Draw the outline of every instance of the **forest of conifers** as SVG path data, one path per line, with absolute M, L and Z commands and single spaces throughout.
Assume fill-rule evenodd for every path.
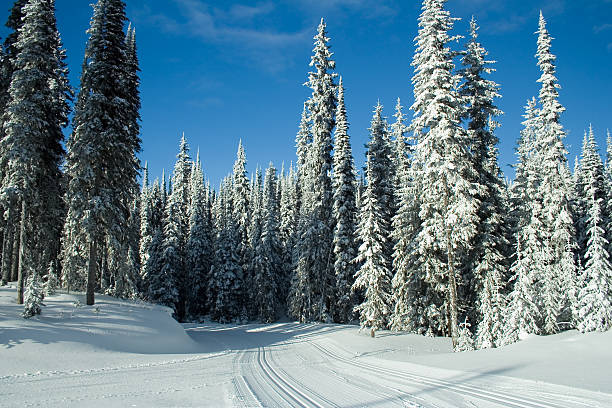
M 571 171 L 567 162 L 554 56 L 545 19 L 540 14 L 535 62 L 541 70 L 539 95 L 528 100 L 518 141 L 515 179 L 506 183 L 498 163 L 496 130 L 501 112 L 494 103 L 502 91 L 490 77 L 495 69 L 478 37 L 478 25 L 473 18 L 461 49 L 453 39 L 453 18 L 445 8 L 446 0 L 423 0 L 413 61 L 411 121 L 398 99 L 391 124 L 378 103 L 373 109 L 365 168 L 360 173 L 354 165 L 342 79 L 335 64 L 324 19 L 317 28 L 307 84 L 313 92 L 304 104 L 296 138 L 297 161 L 287 169 L 272 166 L 247 175 L 245 151 L 240 143 L 233 170 L 216 190 L 207 181 L 199 153 L 195 158 L 183 136 L 173 173 L 151 181 L 146 166 L 141 170 L 139 69 L 135 31 L 128 25 L 123 0 L 97 0 L 91 20 L 78 93 L 70 87 L 64 49 L 56 25 L 54 0 L 16 0 L 6 25 L 11 30 L 0 52 L 0 202 L 4 216 L 0 221 L 1 283 L 17 281 L 18 303 L 24 303 L 24 318 L 40 313 L 43 295 L 56 289 L 85 292 L 87 305 L 95 304 L 95 292 L 169 305 L 178 321 L 197 321 L 207 317 L 220 322 L 257 320 L 268 323 L 286 316 L 301 322 L 360 322 L 362 328 L 397 330 L 452 338 L 456 350 L 496 347 L 514 342 L 528 334 L 551 334 L 576 327 L 579 331 L 608 330 L 612 325 L 612 141 L 609 136 L 606 162 L 601 159 L 592 129 L 585 133 L 581 158 Z M 65 141 L 63 131 L 70 122 L 72 131 Z

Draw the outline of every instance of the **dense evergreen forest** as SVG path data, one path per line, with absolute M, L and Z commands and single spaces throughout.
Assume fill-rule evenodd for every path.
M 514 342 L 528 334 L 552 334 L 575 327 L 581 331 L 608 330 L 612 325 L 612 141 L 608 133 L 607 159 L 602 161 L 592 128 L 585 133 L 581 157 L 570 171 L 566 156 L 552 41 L 544 17 L 540 14 L 535 62 L 541 70 L 539 95 L 526 101 L 523 129 L 518 137 L 516 178 L 506 183 L 498 163 L 496 128 L 502 112 L 495 105 L 501 89 L 491 78 L 495 68 L 479 38 L 474 18 L 460 48 L 453 32 L 454 19 L 445 8 L 446 0 L 423 0 L 412 66 L 414 95 L 410 116 L 398 98 L 390 124 L 379 102 L 373 108 L 365 169 L 357 171 L 352 154 L 343 82 L 334 60 L 324 19 L 317 28 L 307 85 L 313 92 L 303 106 L 296 139 L 297 164 L 279 170 L 272 165 L 248 175 L 244 148 L 240 143 L 233 169 L 216 190 L 206 179 L 200 154 L 194 155 L 183 136 L 172 173 L 151 181 L 146 165 L 141 169 L 139 70 L 135 32 L 128 24 L 123 0 L 98 0 L 93 9 L 78 91 L 75 95 L 68 82 L 65 52 L 56 25 L 54 0 L 16 0 L 6 25 L 12 30 L 2 46 L 0 86 L 0 202 L 4 216 L 0 221 L 1 283 L 17 282 L 19 304 L 24 302 L 24 318 L 40 313 L 43 296 L 56 290 L 85 291 L 87 305 L 95 304 L 94 292 L 125 298 L 140 299 L 169 306 L 178 321 L 197 321 L 206 317 L 221 322 L 250 321 L 273 322 L 284 316 L 303 322 L 360 322 L 362 328 L 406 331 L 432 336 L 451 336 L 456 350 L 497 347 Z M 65 141 L 63 133 L 72 112 L 72 133 Z

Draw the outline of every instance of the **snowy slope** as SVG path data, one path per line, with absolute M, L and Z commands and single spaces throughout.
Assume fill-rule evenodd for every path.
M 550 337 L 532 338 L 508 348 L 464 353 L 451 353 L 448 339 L 436 339 L 383 332 L 375 339 L 351 326 L 286 323 L 267 325 L 221 325 L 213 323 L 180 325 L 171 318 L 167 308 L 99 296 L 95 307 L 73 305 L 81 296 L 63 294 L 46 299 L 43 315 L 26 321 L 18 316 L 21 308 L 14 304 L 15 289 L 0 287 L 0 406 L 105 406 L 160 406 L 263 406 L 351 407 L 370 406 L 446 407 L 612 407 L 610 332 L 582 335 L 572 332 Z

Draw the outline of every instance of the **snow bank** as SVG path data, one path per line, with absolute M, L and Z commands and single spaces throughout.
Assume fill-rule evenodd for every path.
M 583 334 L 574 330 L 548 336 L 532 336 L 515 344 L 500 348 L 458 353 L 453 353 L 450 338 L 435 338 L 384 331 L 377 332 L 377 338 L 371 338 L 366 331 L 360 333 L 356 329 L 348 332 L 342 331 L 332 333 L 327 337 L 339 348 L 358 357 L 373 357 L 389 361 L 408 362 L 420 365 L 477 374 L 505 376 L 545 382 L 607 393 L 612 393 L 612 382 L 610 378 L 612 363 L 612 331 L 602 333 L 596 332 Z
M 121 358 L 121 354 L 128 353 L 139 355 L 162 354 L 180 354 L 197 352 L 199 347 L 185 332 L 182 326 L 172 318 L 170 309 L 142 302 L 125 301 L 97 294 L 95 306 L 84 306 L 84 294 L 60 294 L 45 298 L 42 314 L 26 320 L 21 317 L 22 306 L 15 304 L 16 292 L 14 287 L 0 287 L 0 353 L 4 361 L 0 372 L 18 372 L 24 369 L 55 369 L 64 362 L 70 362 L 71 366 L 91 366 L 99 356 L 101 363 Z M 21 368 L 11 370 L 7 362 L 16 358 L 14 363 Z

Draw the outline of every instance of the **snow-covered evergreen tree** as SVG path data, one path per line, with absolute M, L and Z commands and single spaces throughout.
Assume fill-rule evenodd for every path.
M 364 301 L 354 309 L 359 313 L 361 328 L 369 327 L 373 336 L 376 330 L 387 328 L 389 316 L 391 312 L 391 280 L 390 261 L 384 250 L 388 245 L 388 226 L 384 222 L 384 212 L 379 202 L 379 198 L 376 193 L 376 189 L 372 159 L 368 153 L 367 167 L 366 171 L 368 182 L 360 211 L 359 224 L 357 229 L 360 245 L 357 258 L 355 260 L 360 266 L 355 276 L 355 281 L 353 285 L 353 291 L 364 291 Z
M 138 188 L 136 179 L 140 166 L 136 153 L 140 150 L 140 140 L 134 133 L 130 112 L 133 107 L 128 102 L 126 80 L 127 60 L 124 27 L 125 19 L 125 3 L 121 0 L 99 0 L 94 7 L 85 54 L 79 96 L 76 104 L 72 135 L 67 144 L 66 172 L 69 182 L 65 198 L 68 208 L 68 214 L 64 228 L 63 247 L 63 271 L 69 276 L 79 275 L 81 270 L 87 270 L 87 304 L 93 304 L 98 275 L 97 266 L 105 250 L 104 245 L 108 242 L 123 242 L 123 230 L 121 226 L 125 225 Z M 123 251 L 114 251 L 117 255 Z
M 28 266 L 38 273 L 46 269 L 49 262 L 56 259 L 61 221 L 63 215 L 60 182 L 62 176 L 59 168 L 64 154 L 62 128 L 67 125 L 69 109 L 68 102 L 72 94 L 68 83 L 64 52 L 56 25 L 54 1 L 36 0 L 25 4 L 21 10 L 22 20 L 18 30 L 16 41 L 12 45 L 15 53 L 11 62 L 12 72 L 3 119 L 3 137 L 0 142 L 0 161 L 3 165 L 2 194 L 5 208 L 13 207 L 8 216 L 19 214 L 15 210 L 21 206 L 20 218 L 11 220 L 14 225 L 19 224 L 18 293 L 18 303 L 23 303 L 23 284 L 25 276 L 22 258 L 27 257 L 32 263 Z M 30 225 L 29 236 L 25 237 L 22 233 L 28 228 L 25 224 Z
M 435 311 L 434 302 L 431 302 L 431 291 L 424 279 L 423 271 L 419 266 L 418 242 L 415 240 L 420 228 L 419 207 L 419 197 L 414 169 L 411 163 L 412 157 L 401 153 L 398 148 L 399 159 L 396 168 L 398 172 L 395 194 L 398 208 L 392 222 L 392 235 L 394 239 L 393 265 L 394 273 L 392 281 L 393 311 L 390 323 L 391 330 L 415 332 L 421 334 L 425 333 L 430 325 L 429 320 L 435 317 L 436 313 L 432 316 L 428 316 L 428 312 Z
M 28 277 L 27 287 L 26 287 L 24 303 L 24 310 L 22 314 L 23 318 L 29 318 L 41 313 L 41 307 L 44 295 L 43 285 L 39 274 L 36 271 L 32 270 Z
M 470 351 L 474 350 L 475 346 L 473 337 L 472 333 L 470 329 L 471 326 L 467 319 L 463 322 L 459 324 L 459 335 L 457 343 L 454 348 L 454 352 L 459 352 Z
M 150 248 L 153 235 L 152 213 L 153 209 L 152 195 L 153 191 L 153 187 L 149 185 L 148 165 L 146 162 L 143 171 L 143 181 L 139 199 L 140 200 L 139 207 L 140 212 L 139 217 L 140 224 L 139 229 L 139 262 L 141 266 L 141 279 L 143 275 L 142 273 L 150 255 Z M 147 293 L 147 284 L 146 280 L 140 279 L 141 284 L 139 288 L 140 295 Z
M 546 22 L 540 13 L 538 36 L 538 50 L 536 55 L 542 75 L 539 80 L 541 87 L 539 95 L 541 126 L 537 133 L 536 144 L 536 159 L 539 164 L 539 181 L 538 190 L 542 196 L 535 198 L 542 203 L 542 235 L 544 247 L 550 256 L 545 264 L 541 275 L 536 278 L 540 284 L 541 302 L 543 318 L 543 332 L 549 334 L 559 331 L 559 320 L 561 316 L 566 317 L 571 309 L 575 292 L 576 269 L 574 261 L 575 235 L 570 199 L 571 189 L 566 173 L 566 152 L 563 142 L 565 133 L 560 122 L 560 114 L 565 110 L 558 101 L 558 84 L 555 75 L 555 57 L 551 52 L 551 37 L 546 28 Z M 571 317 L 563 320 L 568 321 Z
M 254 277 L 256 273 L 257 248 L 260 244 L 263 225 L 263 179 L 261 173 L 261 169 L 257 167 L 251 184 L 250 209 L 249 213 L 250 217 L 250 222 L 248 232 L 248 240 L 251 253 L 249 271 L 245 280 L 245 287 L 254 288 Z M 254 304 L 249 307 L 252 316 L 256 316 L 258 312 L 256 310 L 256 305 Z
M 575 181 L 574 213 L 576 216 L 576 231 L 578 247 L 578 252 L 582 264 L 586 265 L 585 255 L 587 251 L 590 227 L 589 223 L 592 216 L 593 196 L 598 203 L 600 216 L 599 227 L 605 231 L 610 222 L 610 209 L 607 205 L 607 201 L 609 194 L 609 183 L 607 179 L 606 170 L 599 154 L 592 126 L 590 126 L 588 133 L 585 134 L 580 162 L 577 170 L 574 175 Z
M 177 319 L 180 319 L 178 309 L 181 297 L 179 287 L 179 280 L 184 272 L 185 264 L 184 253 L 181 249 L 181 228 L 180 221 L 181 217 L 180 210 L 180 201 L 176 199 L 177 194 L 173 200 L 172 195 L 167 203 L 164 214 L 163 240 L 161 244 L 162 249 L 159 258 L 159 275 L 150 282 L 150 295 L 153 302 L 167 306 L 172 308 L 175 312 Z M 154 242 L 157 237 L 154 237 Z
M 54 295 L 60 286 L 60 282 L 57 271 L 57 267 L 56 265 L 57 261 L 50 261 L 49 265 L 47 270 L 46 279 L 44 283 L 44 295 L 47 296 Z
M 609 130 L 607 130 L 606 149 L 606 154 L 605 181 L 607 188 L 608 194 L 606 198 L 605 207 L 607 210 L 609 218 L 608 226 L 605 226 L 607 233 L 606 237 L 609 243 L 608 250 L 609 253 L 612 254 L 612 137 Z
M 166 267 L 169 274 L 174 272 L 174 280 L 178 294 L 176 309 L 177 318 L 182 322 L 186 317 L 186 303 L 189 296 L 190 288 L 188 281 L 187 260 L 187 242 L 189 234 L 189 214 L 191 190 L 190 186 L 192 177 L 191 173 L 193 164 L 189 155 L 189 147 L 183 133 L 180 143 L 179 151 L 172 176 L 172 190 L 167 200 L 166 208 L 172 207 L 172 220 L 169 220 L 167 211 L 164 230 L 165 238 L 163 242 L 167 243 L 169 238 L 167 232 L 169 227 L 167 223 L 172 223 L 172 233 L 177 235 L 170 238 L 173 244 L 175 256 L 166 259 L 172 263 Z
M 156 179 L 150 189 L 150 195 L 148 199 L 150 212 L 147 217 L 141 218 L 141 222 L 146 220 L 149 225 L 144 229 L 150 231 L 150 238 L 145 255 L 142 259 L 141 266 L 140 277 L 142 296 L 145 300 L 151 300 L 151 291 L 150 286 L 153 281 L 161 279 L 161 255 L 163 251 L 163 222 L 165 209 L 163 205 L 161 187 L 158 179 Z M 155 283 L 157 287 L 161 283 Z M 143 238 L 141 236 L 141 243 Z
M 395 108 L 395 114 L 393 115 L 396 119 L 390 128 L 391 137 L 393 142 L 392 149 L 392 157 L 394 164 L 393 166 L 395 171 L 395 203 L 398 208 L 401 200 L 401 195 L 399 191 L 402 185 L 402 178 L 404 174 L 409 171 L 411 151 L 413 142 L 407 135 L 408 131 L 408 126 L 405 125 L 405 116 L 403 112 L 403 107 L 400 98 L 398 98 Z
M 140 80 L 138 72 L 140 71 L 136 39 L 136 29 L 129 24 L 125 39 L 126 49 L 126 62 L 124 68 L 124 81 L 127 105 L 125 114 L 131 143 L 134 148 L 140 145 L 140 140 L 139 136 L 140 132 L 140 112 L 141 104 L 139 86 L 140 88 Z
M 395 181 L 393 177 L 394 173 L 393 152 L 390 140 L 387 121 L 382 115 L 382 106 L 379 102 L 375 107 L 370 129 L 370 139 L 367 144 L 367 153 L 370 168 L 367 182 L 370 187 L 374 189 L 373 193 L 376 197 L 380 208 L 381 223 L 385 231 L 390 232 L 391 228 L 392 219 L 395 213 L 394 196 Z M 385 258 L 390 261 L 392 257 L 393 245 L 393 240 L 387 235 L 387 242 L 383 248 Z
M 595 171 L 591 171 L 585 184 L 586 203 L 588 207 L 587 234 L 588 238 L 585 255 L 585 268 L 581 279 L 582 286 L 579 291 L 576 309 L 577 314 L 576 318 L 578 329 L 583 332 L 598 330 L 603 331 L 612 328 L 612 266 L 607 248 L 608 243 L 605 237 L 605 232 L 602 226 L 604 222 L 602 215 L 603 197 L 600 196 L 599 186 L 595 179 Z M 594 138 L 590 144 L 595 145 Z
M 312 143 L 307 147 L 306 180 L 302 180 L 303 173 L 300 168 L 300 182 L 302 191 L 303 219 L 300 225 L 300 238 L 297 246 L 298 256 L 290 300 L 291 304 L 290 311 L 294 317 L 303 320 L 329 321 L 335 305 L 335 278 L 332 259 L 333 255 L 333 225 L 331 225 L 333 195 L 330 174 L 332 167 L 332 130 L 335 125 L 336 97 L 336 85 L 333 78 L 338 74 L 333 73 L 335 66 L 329 47 L 325 21 L 322 19 L 319 25 L 310 65 L 314 68 L 310 73 L 308 84 L 312 90 L 312 95 L 307 104 L 311 127 Z
M 511 279 L 511 284 L 513 281 L 513 289 L 508 298 L 503 336 L 498 343 L 502 346 L 516 342 L 522 337 L 528 334 L 538 334 L 540 331 L 538 325 L 540 318 L 540 312 L 536 300 L 535 284 L 533 279 L 534 275 L 532 271 L 534 258 L 531 254 L 526 254 L 519 235 L 517 238 L 516 251 L 516 259 L 510 270 L 515 274 Z
M 233 202 L 232 215 L 235 219 L 235 223 L 237 230 L 237 253 L 239 265 L 242 269 L 244 278 L 248 281 L 250 280 L 249 274 L 251 258 L 248 238 L 249 218 L 249 204 L 250 188 L 246 168 L 246 155 L 242 144 L 242 140 L 240 140 L 232 175 L 232 200 Z M 251 292 L 246 291 L 240 298 L 243 302 L 240 307 L 245 309 L 250 316 L 253 300 L 251 297 Z
M 530 203 L 535 199 L 536 189 L 535 181 L 537 178 L 537 164 L 535 160 L 535 150 L 536 132 L 541 128 L 539 111 L 535 97 L 527 101 L 525 108 L 524 120 L 522 123 L 524 127 L 521 131 L 517 151 L 518 162 L 515 166 L 515 177 L 509 191 L 510 199 L 510 217 L 511 228 L 515 236 L 517 232 L 521 230 L 528 223 L 531 216 Z
M 442 334 L 450 334 L 453 339 L 453 346 L 457 344 L 459 333 L 458 325 L 459 303 L 457 288 L 459 273 L 463 270 L 462 255 L 469 251 L 477 230 L 479 202 L 475 195 L 482 193 L 476 183 L 473 162 L 469 151 L 470 141 L 460 124 L 460 118 L 463 110 L 462 99 L 456 90 L 458 79 L 453 73 L 453 53 L 447 45 L 452 39 L 448 33 L 455 21 L 444 8 L 446 0 L 424 0 L 419 21 L 419 32 L 416 38 L 417 49 L 412 64 L 416 68 L 413 78 L 415 102 L 411 108 L 415 113 L 411 128 L 417 135 L 418 142 L 415 149 L 414 159 L 418 174 L 420 205 L 419 215 L 422 221 L 418 235 L 420 262 L 428 280 L 439 294 L 446 297 L 443 305 L 438 305 L 444 324 L 429 329 Z
M 243 292 L 243 272 L 239 262 L 237 249 L 239 244 L 236 221 L 232 214 L 232 187 L 231 178 L 227 177 L 223 183 L 215 204 L 215 227 L 216 231 L 215 248 L 215 258 L 211 274 L 214 296 L 211 306 L 211 315 L 213 319 L 222 322 L 230 322 L 237 319 L 246 320 L 246 311 L 242 309 L 243 302 L 240 296 Z
M 281 274 L 283 283 L 279 289 L 279 296 L 281 304 L 285 305 L 288 297 L 294 265 L 295 251 L 296 246 L 300 212 L 299 211 L 299 189 L 297 175 L 292 164 L 288 173 L 284 178 L 282 185 L 280 204 L 280 239 L 283 246 L 283 265 Z
M 276 170 L 271 163 L 265 173 L 263 196 L 263 212 L 261 237 L 255 249 L 254 270 L 255 296 L 258 312 L 258 319 L 265 323 L 275 322 L 278 304 L 278 288 L 279 284 L 282 249 L 279 239 L 279 205 L 276 192 Z
M 209 205 L 199 154 L 192 170 L 190 187 L 191 192 L 189 212 L 190 220 L 186 251 L 186 259 L 188 277 L 187 284 L 189 291 L 187 306 L 188 315 L 192 317 L 202 316 L 207 312 L 206 307 L 209 302 L 208 296 L 209 278 L 210 269 L 212 265 L 212 258 L 213 244 L 211 240 L 210 217 Z
M 299 128 L 296 138 L 297 160 L 298 179 L 300 176 L 306 177 L 307 171 L 306 165 L 308 158 L 308 149 L 312 141 L 312 134 L 310 128 L 309 116 L 307 102 L 305 102 L 301 116 Z
M 467 131 L 476 179 L 473 182 L 481 186 L 476 198 L 480 204 L 478 211 L 478 229 L 466 258 L 463 274 L 465 292 L 463 297 L 474 310 L 468 312 L 472 320 L 477 322 L 475 341 L 478 348 L 494 347 L 496 340 L 501 336 L 503 303 L 502 289 L 507 267 L 506 262 L 509 244 L 505 238 L 509 235 L 506 220 L 505 186 L 498 163 L 497 138 L 493 132 L 498 125 L 493 119 L 503 113 L 494 105 L 494 99 L 500 97 L 497 83 L 485 78 L 495 70 L 490 66 L 495 62 L 485 60 L 488 53 L 478 41 L 478 27 L 473 17 L 470 23 L 470 37 L 462 61 L 463 67 L 460 71 L 463 81 L 460 87 L 460 94 L 464 99 L 466 106 L 464 117 L 467 122 Z
M 14 68 L 14 63 L 18 50 L 16 45 L 20 29 L 23 24 L 23 8 L 28 0 L 16 0 L 11 8 L 7 21 L 5 25 L 9 30 L 4 42 L 0 55 L 2 55 L 0 69 L 0 140 L 4 137 L 5 133 L 3 124 L 5 119 L 4 116 L 9 98 L 9 89 Z M 4 178 L 4 169 L 7 162 L 0 162 L 0 180 Z
M 345 323 L 351 321 L 353 316 L 354 298 L 352 291 L 352 286 L 354 282 L 355 266 L 353 262 L 356 256 L 356 239 L 355 235 L 357 210 L 355 202 L 356 186 L 356 179 L 354 163 L 348 132 L 348 125 L 346 109 L 344 101 L 344 89 L 341 77 L 338 88 L 338 105 L 336 114 L 335 151 L 333 159 L 333 177 L 334 197 L 333 214 L 335 227 L 334 232 L 334 253 L 335 257 L 334 266 L 336 281 L 337 301 L 334 318 L 336 322 Z

